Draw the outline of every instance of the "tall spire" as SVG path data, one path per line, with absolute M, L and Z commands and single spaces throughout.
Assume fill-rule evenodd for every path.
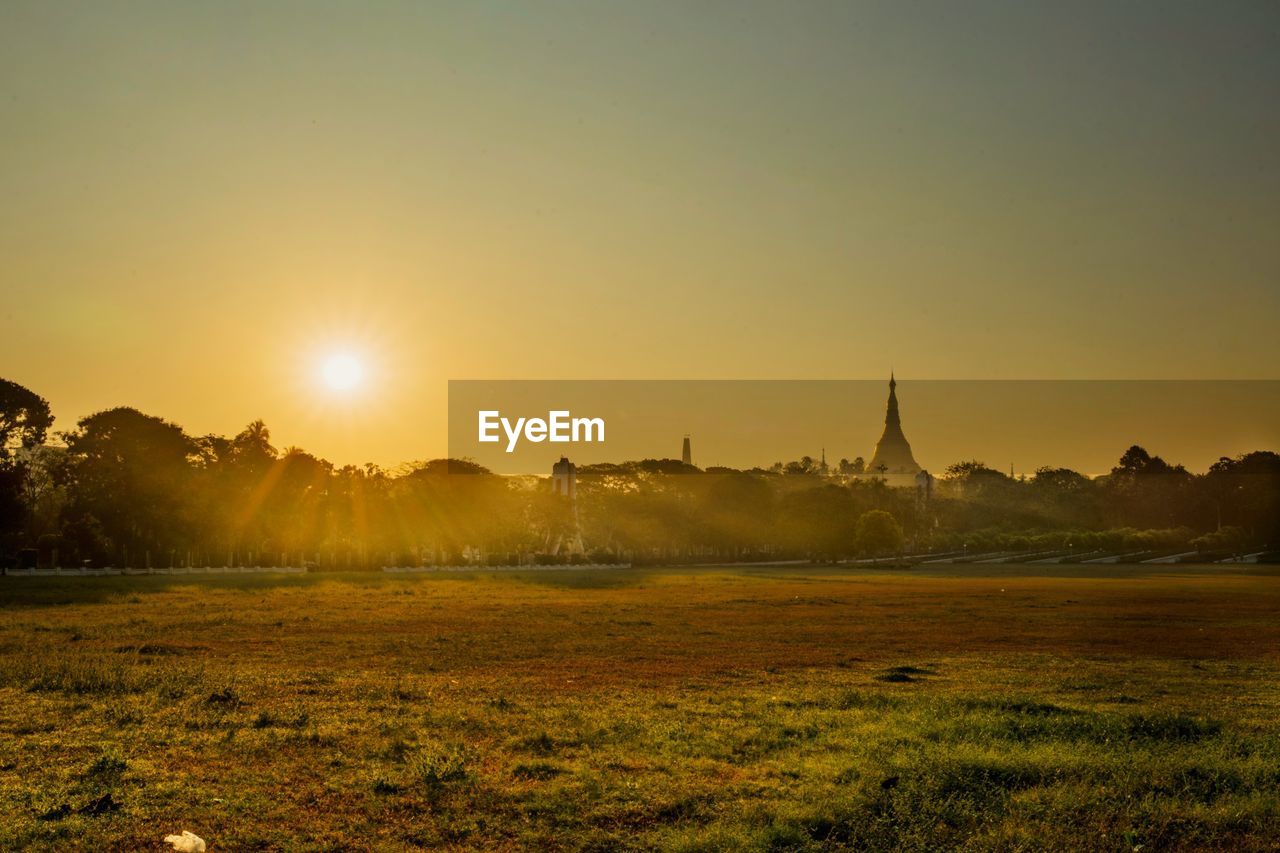
M 914 458 L 909 444 L 902 430 L 898 402 L 896 395 L 896 376 L 891 372 L 884 430 L 867 470 L 872 476 L 897 477 L 908 476 L 912 477 L 921 470 Z
M 900 431 L 900 420 L 898 404 L 896 396 L 896 381 L 892 372 L 889 387 L 890 390 L 888 399 L 885 424 L 886 422 L 886 427 L 892 427 Z

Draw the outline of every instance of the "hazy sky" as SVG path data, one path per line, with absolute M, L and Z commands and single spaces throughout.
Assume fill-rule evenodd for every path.
M 94 410 L 125 403 L 180 422 L 194 433 L 231 432 L 261 416 L 280 445 L 298 444 L 340 462 L 395 462 L 445 453 L 448 378 L 882 377 L 949 378 L 1280 378 L 1280 6 L 1275 3 L 492 3 L 4 3 L 0 10 L 0 373 L 50 398 L 62 429 Z M 316 379 L 324 356 L 346 350 L 364 359 L 369 381 L 355 394 L 327 392 Z

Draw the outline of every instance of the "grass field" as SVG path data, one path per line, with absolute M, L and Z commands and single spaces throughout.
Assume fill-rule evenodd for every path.
M 897 572 L 841 569 L 674 569 L 419 576 L 270 576 L 0 579 L 0 849 L 161 849 L 164 834 L 190 828 L 218 850 L 464 849 L 1051 849 L 1055 850 L 1280 849 L 1280 573 L 1266 567 L 982 567 Z

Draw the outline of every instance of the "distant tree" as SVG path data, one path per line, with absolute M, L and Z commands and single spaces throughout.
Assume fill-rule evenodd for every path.
M 756 476 L 741 472 L 735 472 L 722 478 L 711 487 L 707 497 L 707 503 L 722 512 L 732 513 L 751 523 L 761 523 L 768 519 L 773 509 L 774 497 L 773 492 L 767 482 Z
M 22 496 L 26 518 L 24 535 L 27 543 L 36 542 L 42 537 L 56 535 L 59 529 L 61 517 L 66 504 L 66 491 L 61 474 L 67 463 L 66 449 L 58 446 L 45 445 L 32 449 L 24 460 L 26 474 Z
M 869 510 L 859 517 L 855 530 L 855 540 L 858 548 L 862 553 L 877 557 L 898 551 L 904 545 L 904 536 L 902 528 L 896 519 L 888 512 L 881 510 Z
M 0 379 L 0 552 L 9 550 L 25 526 L 31 511 L 29 496 L 32 455 L 42 445 L 54 419 L 46 400 L 23 386 L 8 380 Z
M 1194 523 L 1196 514 L 1195 497 L 1192 489 L 1194 478 L 1182 465 L 1171 465 L 1158 456 L 1154 456 L 1135 444 L 1123 453 L 1118 463 L 1101 484 L 1106 497 L 1108 521 L 1112 526 L 1162 528 Z
M 976 460 L 954 463 L 945 469 L 942 477 L 943 483 L 964 498 L 999 503 L 1007 503 L 1011 497 L 1011 487 L 1017 483 L 1004 473 L 988 467 L 983 462 Z
M 862 456 L 857 456 L 853 461 L 843 458 L 839 462 L 837 470 L 843 476 L 856 476 L 864 474 L 867 466 Z
M 54 419 L 48 401 L 21 385 L 5 379 L 0 379 L 0 461 L 10 458 L 14 451 L 20 448 L 29 450 L 42 445 Z
M 817 479 L 820 464 L 810 457 L 744 472 L 717 466 L 701 470 L 667 458 L 580 465 L 576 505 L 552 495 L 544 476 L 501 477 L 467 459 L 440 459 L 406 465 L 392 473 L 372 465 L 336 467 L 295 447 L 278 452 L 263 421 L 255 421 L 233 436 L 188 437 L 178 425 L 123 407 L 91 415 L 65 436 L 66 448 L 43 444 L 53 419 L 44 400 L 21 386 L 0 380 L 0 550 L 38 546 L 44 562 L 55 548 L 63 560 L 86 557 L 136 565 L 190 559 L 208 565 L 252 559 L 265 566 L 284 559 L 342 568 L 481 557 L 496 561 L 539 552 L 579 531 L 589 548 L 642 562 L 791 555 L 830 560 L 855 551 L 880 556 L 905 547 L 988 549 L 1180 549 L 1192 541 L 1209 550 L 1273 547 L 1280 539 L 1280 453 L 1260 451 L 1218 461 L 1200 477 L 1135 445 L 1125 451 L 1109 474 L 1092 479 L 1070 469 L 1045 467 L 1018 481 L 973 459 L 949 466 L 929 503 L 877 476 L 867 477 L 864 459 L 839 461 L 843 481 Z
M 268 507 L 271 542 L 288 556 L 318 551 L 329 542 L 330 508 L 332 503 L 333 465 L 296 447 L 290 447 L 274 462 L 271 476 L 274 485 Z
M 1206 475 L 1202 478 L 1206 518 L 1203 526 L 1221 527 L 1227 525 L 1238 525 L 1256 542 L 1280 543 L 1280 454 L 1267 451 L 1256 451 L 1232 459 L 1222 458 L 1211 466 Z
M 774 490 L 764 478 L 741 472 L 733 472 L 715 482 L 704 497 L 701 517 L 709 542 L 720 551 L 730 552 L 737 548 L 758 548 L 767 543 L 772 530 L 775 502 Z
M 423 463 L 412 471 L 412 474 L 432 476 L 459 475 L 488 475 L 491 471 L 469 459 L 448 458 L 446 459 L 434 459 Z
M 1217 551 L 1228 552 L 1234 556 L 1239 554 L 1249 540 L 1249 536 L 1244 529 L 1236 526 L 1225 526 L 1219 529 L 1195 538 L 1190 541 L 1190 545 L 1202 551 Z
M 645 459 L 633 464 L 636 469 L 647 473 L 664 474 L 679 474 L 696 473 L 700 470 L 690 465 L 686 465 L 682 460 L 668 459 Z
M 1047 523 L 1057 526 L 1093 526 L 1098 522 L 1097 491 L 1094 481 L 1079 472 L 1064 468 L 1040 467 L 1028 482 L 1030 486 L 1028 498 Z
M 126 407 L 96 413 L 79 421 L 76 429 L 64 435 L 69 459 L 63 471 L 68 491 L 68 519 L 76 530 L 101 529 L 103 540 L 114 544 L 110 556 L 140 566 L 148 553 L 154 559 L 168 559 L 172 550 L 187 548 L 193 537 L 194 462 L 199 459 L 199 446 L 177 425 Z
M 1071 493 L 1081 491 L 1089 487 L 1090 479 L 1084 475 L 1071 469 L 1061 468 L 1054 468 L 1045 466 L 1037 469 L 1031 481 L 1037 487 L 1060 493 Z
M 525 517 L 518 493 L 511 488 L 509 481 L 468 460 L 438 459 L 427 462 L 397 480 L 396 501 L 401 521 L 415 536 L 414 547 L 423 547 L 447 561 L 461 560 L 464 550 L 469 547 L 484 551 L 497 550 L 517 545 L 519 540 L 529 536 L 521 524 Z
M 1168 469 L 1168 465 L 1159 456 L 1153 457 L 1141 446 L 1133 445 L 1122 454 L 1117 466 L 1113 469 L 1112 473 L 1128 473 L 1132 474 L 1151 473 L 1160 473 Z
M 783 473 L 790 475 L 805 475 L 817 473 L 818 467 L 818 463 L 811 457 L 806 455 L 799 460 L 788 462 L 783 468 Z
M 784 494 L 780 500 L 775 529 L 778 540 L 792 551 L 820 559 L 835 559 L 847 554 L 853 537 L 853 524 L 855 505 L 850 489 L 831 484 L 812 488 L 803 488 Z
M 276 449 L 270 444 L 270 433 L 265 423 L 260 419 L 252 422 L 231 440 L 230 447 L 233 459 L 237 465 L 248 472 L 259 473 L 266 470 L 278 456 Z
M 986 466 L 983 462 L 976 460 L 969 460 L 951 464 L 944 469 L 943 478 L 956 481 L 968 481 L 974 479 L 992 477 L 1007 478 L 1004 474 Z

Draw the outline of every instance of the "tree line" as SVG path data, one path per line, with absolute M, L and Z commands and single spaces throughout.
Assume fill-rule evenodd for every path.
M 909 552 L 1130 548 L 1138 550 L 1190 548 L 1227 553 L 1280 542 L 1280 455 L 1265 450 L 1220 460 L 1199 475 L 1135 446 L 1124 452 L 1108 475 L 1092 478 L 1068 469 L 1045 467 L 1018 479 L 973 460 L 948 467 L 928 495 L 866 476 L 848 462 L 828 470 L 808 459 L 756 469 L 696 468 L 671 459 L 579 466 L 576 506 L 552 493 L 545 478 L 498 476 L 466 460 L 435 459 L 387 470 L 374 465 L 338 466 L 296 447 L 276 449 L 265 424 L 256 420 L 235 436 L 190 435 L 179 425 L 125 406 L 91 414 L 64 432 L 53 433 L 53 415 L 43 397 L 13 382 L 0 379 L 0 548 L 7 565 L 18 561 L 122 566 L 303 565 L 329 569 L 477 562 L 508 563 L 574 559 L 642 562 L 783 559 L 831 560 Z M 570 541 L 584 543 L 586 553 L 567 553 Z

